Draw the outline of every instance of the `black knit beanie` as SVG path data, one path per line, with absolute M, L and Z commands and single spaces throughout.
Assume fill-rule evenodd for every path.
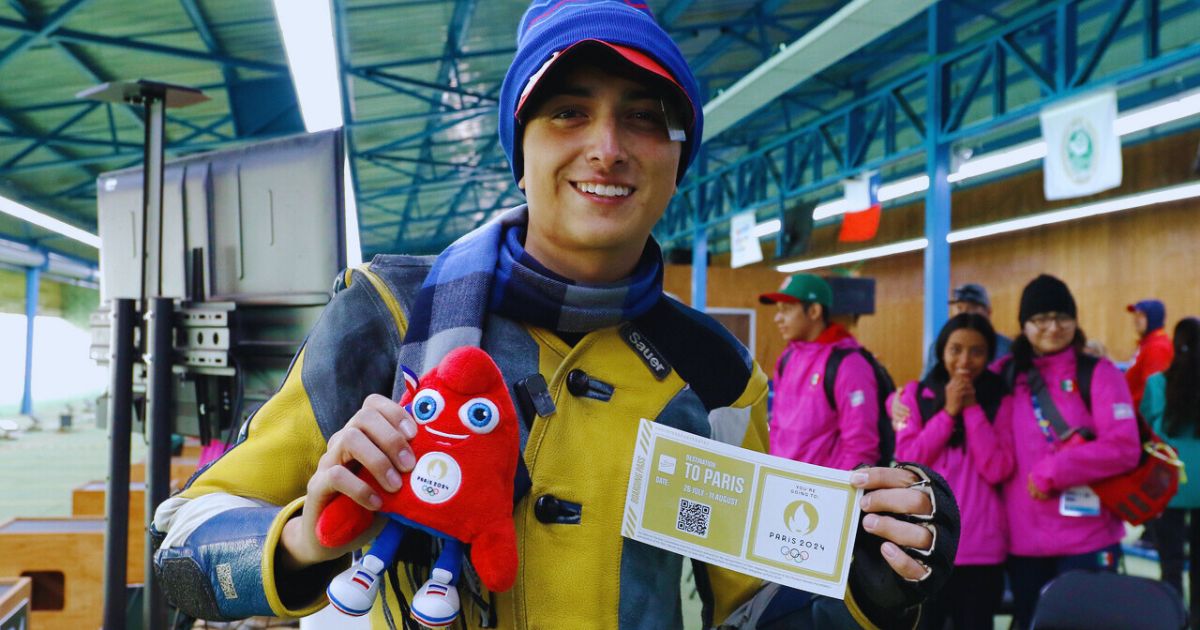
M 1019 323 L 1022 325 L 1037 314 L 1053 312 L 1069 314 L 1072 318 L 1077 318 L 1077 311 L 1076 304 L 1066 284 L 1054 276 L 1043 274 L 1033 280 L 1024 288 L 1021 298 L 1019 312 Z

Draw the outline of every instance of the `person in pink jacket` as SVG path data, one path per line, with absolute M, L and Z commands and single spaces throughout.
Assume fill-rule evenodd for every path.
M 1073 569 L 1116 570 L 1124 528 L 1120 518 L 1101 506 L 1088 484 L 1129 471 L 1138 464 L 1140 449 L 1139 431 L 1130 391 L 1122 374 L 1109 360 L 1101 358 L 1095 365 L 1088 393 L 1080 391 L 1078 364 L 1086 339 L 1077 322 L 1076 304 L 1065 282 L 1043 273 L 1032 281 L 1023 290 L 1019 311 L 1022 334 L 1014 341 L 1011 364 L 998 367 L 1012 382 L 1012 430 L 1017 469 L 1003 489 L 1010 541 L 1009 576 L 1014 602 L 1014 623 L 1016 628 L 1028 628 L 1042 587 L 1057 575 Z M 1064 443 L 1049 419 L 1056 410 L 1072 433 Z
M 861 464 L 874 465 L 880 456 L 879 442 L 877 388 L 873 369 L 864 357 L 856 352 L 845 355 L 837 369 L 834 390 L 835 405 L 831 406 L 825 393 L 826 363 L 836 348 L 854 349 L 862 347 L 845 328 L 828 320 L 828 311 L 832 303 L 832 291 L 825 279 L 809 274 L 799 274 L 789 278 L 779 292 L 760 294 L 760 302 L 777 306 L 775 322 L 788 345 L 777 361 L 774 376 L 775 389 L 770 422 L 770 454 L 833 468 L 849 470 Z
M 936 361 L 924 380 L 911 382 L 895 394 L 914 413 L 892 423 L 896 433 L 896 459 L 930 466 L 947 480 L 958 502 L 962 526 L 952 579 L 922 613 L 921 628 L 942 629 L 948 618 L 953 629 L 990 628 L 1002 601 L 1004 585 L 1004 562 L 1008 553 L 1006 520 L 999 485 L 1011 476 L 1014 466 L 1011 419 L 1012 407 L 1002 377 L 986 368 L 996 354 L 997 336 L 986 315 L 964 312 L 946 321 L 934 344 Z

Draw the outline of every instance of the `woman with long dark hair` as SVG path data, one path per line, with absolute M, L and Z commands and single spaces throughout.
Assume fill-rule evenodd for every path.
M 1166 371 L 1152 375 L 1147 382 L 1140 409 L 1143 416 L 1156 432 L 1175 448 L 1192 483 L 1182 484 L 1163 515 L 1152 523 L 1159 552 L 1162 580 L 1171 584 L 1182 593 L 1182 580 L 1185 538 L 1190 548 L 1190 590 L 1189 598 L 1193 625 L 1200 623 L 1200 484 L 1195 480 L 1200 480 L 1200 319 L 1190 317 L 1182 319 L 1175 327 L 1173 339 L 1174 359 Z
M 1042 587 L 1057 575 L 1073 569 L 1116 570 L 1124 528 L 1121 518 L 1103 507 L 1089 484 L 1130 470 L 1137 465 L 1141 450 L 1138 425 L 1129 390 L 1122 373 L 1107 359 L 1083 355 L 1086 338 L 1078 323 L 1076 304 L 1066 284 L 1052 276 L 1042 274 L 1029 283 L 1022 292 L 1019 313 L 1022 334 L 1013 342 L 1013 357 L 999 368 L 1012 387 L 1012 425 L 1017 468 L 1003 490 L 1009 530 L 1009 578 L 1014 601 L 1014 626 L 1027 629 Z
M 921 627 L 941 630 L 948 618 L 955 629 L 990 628 L 1003 596 L 1003 563 L 1007 554 L 1006 524 L 998 485 L 1012 474 L 1014 463 L 1011 427 L 1011 404 L 1002 378 L 986 368 L 996 354 L 996 334 L 986 315 L 963 313 L 950 318 L 940 332 L 934 347 L 937 361 L 924 380 L 909 382 L 899 393 L 902 403 L 913 411 L 905 420 L 892 422 L 896 432 L 896 459 L 928 465 L 947 479 L 958 503 L 961 517 L 961 533 L 952 579 L 923 611 Z

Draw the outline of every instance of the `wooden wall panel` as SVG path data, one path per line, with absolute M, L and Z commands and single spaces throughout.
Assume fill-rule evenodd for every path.
M 1014 337 L 1021 289 L 1042 271 L 1058 276 L 1069 284 L 1078 304 L 1081 324 L 1088 336 L 1104 343 L 1115 360 L 1129 360 L 1137 342 L 1125 304 L 1153 296 L 1166 303 L 1168 332 L 1183 315 L 1200 315 L 1200 198 L 970 241 L 951 247 L 951 287 L 967 282 L 979 282 L 988 287 L 993 303 L 993 320 L 999 331 Z M 854 274 L 877 279 L 876 315 L 863 317 L 855 329 L 856 336 L 884 362 L 898 382 L 918 377 L 923 359 L 923 254 L 913 253 L 869 261 L 856 268 Z M 710 306 L 755 307 L 758 313 L 755 358 L 769 370 L 784 346 L 771 320 L 774 308 L 757 305 L 756 295 L 776 289 L 785 276 L 774 271 L 775 260 L 736 270 L 729 269 L 727 256 L 715 256 L 709 268 L 708 301 Z M 952 198 L 955 229 L 1081 203 L 1080 199 L 1048 203 L 1043 200 L 1040 168 L 998 182 L 956 190 Z M 1196 156 L 1200 130 L 1124 148 L 1124 181 L 1121 187 L 1086 201 L 1144 191 L 1197 179 L 1190 171 Z M 875 245 L 921 235 L 922 203 L 887 209 Z M 864 245 L 836 244 L 837 224 L 816 230 L 810 257 L 859 249 Z M 669 266 L 665 286 L 686 302 L 690 302 L 690 266 Z M 834 269 L 820 269 L 818 274 L 834 274 Z
M 1104 343 L 1114 360 L 1128 360 L 1137 344 L 1131 318 L 1124 305 L 1152 296 L 1166 303 L 1168 331 L 1184 315 L 1200 315 L 1200 200 L 1190 200 L 967 242 L 951 247 L 951 286 L 976 281 L 988 287 L 993 303 L 993 320 L 998 330 L 1012 337 L 1019 332 L 1017 317 L 1021 290 L 1027 282 L 1040 273 L 1050 273 L 1063 279 L 1071 288 L 1080 313 L 1080 324 L 1089 336 Z M 923 350 L 921 338 L 923 257 L 919 254 L 907 254 L 869 262 L 862 269 L 862 275 L 877 278 L 877 316 L 862 318 L 856 332 L 863 343 L 879 354 L 899 381 L 919 376 Z
M 757 297 L 762 293 L 777 290 L 786 276 L 769 267 L 758 266 L 736 269 L 729 268 L 727 262 L 719 266 L 715 261 L 708 271 L 708 284 L 707 303 L 709 307 L 752 308 L 756 311 L 755 332 L 756 348 L 752 349 L 753 355 L 769 374 L 776 358 L 783 349 L 784 344 L 772 319 L 775 313 L 775 306 L 759 304 Z M 664 289 L 687 304 L 691 304 L 691 265 L 668 265 L 664 274 Z
M 1196 180 L 1191 170 L 1196 158 L 1200 131 L 1193 131 L 1123 148 L 1123 178 L 1121 186 L 1085 199 L 1068 199 L 1049 202 L 1044 199 L 1042 169 L 1036 167 L 995 182 L 956 188 L 952 194 L 952 224 L 954 229 L 976 226 L 1034 213 L 1074 206 L 1083 202 L 1123 196 Z M 864 247 L 924 236 L 924 204 L 921 198 L 918 202 L 884 209 L 877 237 L 870 243 L 838 243 L 837 236 L 840 225 L 837 221 L 814 230 L 809 251 L 804 257 L 814 257 L 859 250 Z M 767 246 L 765 253 L 769 257 L 773 249 Z
M 1166 303 L 1168 331 L 1184 315 L 1200 315 L 1200 200 L 1189 200 L 967 242 L 952 246 L 951 286 L 976 281 L 988 287 L 993 304 L 993 321 L 999 331 L 1012 337 L 1019 332 L 1017 317 L 1021 290 L 1030 279 L 1043 272 L 1059 276 L 1069 285 L 1077 301 L 1081 325 L 1089 336 L 1104 343 L 1115 360 L 1128 360 L 1137 342 L 1125 304 L 1153 296 Z M 923 315 L 923 255 L 915 252 L 867 262 L 860 270 L 860 275 L 877 279 L 876 315 L 862 317 L 854 331 L 861 341 L 877 354 L 899 382 L 919 376 L 924 350 L 921 327 Z M 775 308 L 757 304 L 757 294 L 777 289 L 784 276 L 770 268 L 733 269 L 714 267 L 709 269 L 708 302 L 711 306 L 754 307 L 758 314 L 755 358 L 769 370 L 784 346 L 771 320 Z M 665 288 L 690 303 L 690 266 L 672 266 L 666 272 Z

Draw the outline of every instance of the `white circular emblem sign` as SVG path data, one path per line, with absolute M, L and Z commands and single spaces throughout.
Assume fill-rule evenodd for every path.
M 1099 166 L 1099 160 L 1097 159 L 1096 132 L 1088 120 L 1080 118 L 1071 121 L 1065 130 L 1062 144 L 1063 150 L 1063 163 L 1066 174 L 1074 181 L 1078 183 L 1085 183 L 1093 177 Z
M 455 495 L 461 486 L 462 476 L 460 467 L 452 457 L 442 452 L 430 452 L 423 455 L 418 461 L 409 476 L 409 484 L 416 497 L 425 502 L 433 504 L 440 504 L 450 499 Z

